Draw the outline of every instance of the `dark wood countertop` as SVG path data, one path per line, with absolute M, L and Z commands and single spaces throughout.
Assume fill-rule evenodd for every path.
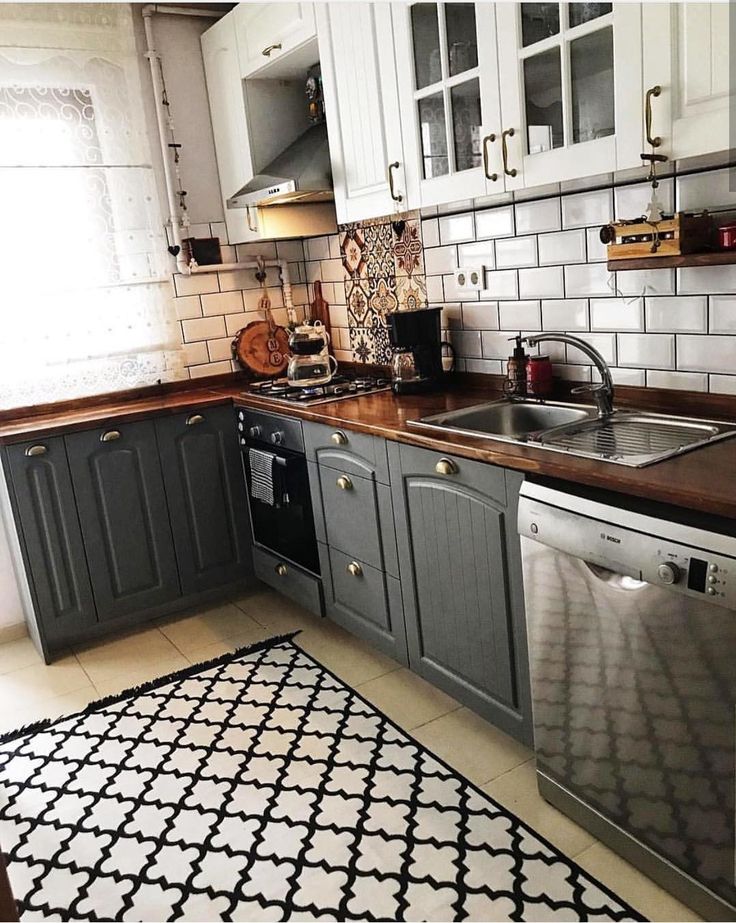
M 223 379 L 200 385 L 167 386 L 151 394 L 137 393 L 129 397 L 116 395 L 89 402 L 81 401 L 16 416 L 6 411 L 0 417 L 0 444 L 25 441 L 112 423 L 121 423 L 156 414 L 169 414 L 233 401 L 252 408 L 279 413 L 339 428 L 346 428 L 534 474 L 551 477 L 736 519 L 736 437 L 645 468 L 639 469 L 476 437 L 429 433 L 413 429 L 408 422 L 428 415 L 497 398 L 500 393 L 492 387 L 478 388 L 477 382 L 434 394 L 398 397 L 389 391 L 310 407 L 285 405 L 245 394 L 243 381 Z M 617 404 L 688 415 L 736 419 L 736 401 L 711 395 L 675 395 L 659 392 L 648 394 L 641 389 L 618 389 Z

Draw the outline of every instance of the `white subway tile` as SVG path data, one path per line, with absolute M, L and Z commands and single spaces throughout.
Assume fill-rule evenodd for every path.
M 618 334 L 618 364 L 622 366 L 630 366 L 651 369 L 675 369 L 675 336 L 664 334 Z
M 224 319 L 226 331 L 227 335 L 233 336 L 241 329 L 251 322 L 264 319 L 262 313 L 256 312 L 243 312 L 245 313 L 234 315 L 226 315 Z
M 332 258 L 334 259 L 322 260 L 320 264 L 321 268 L 321 280 L 324 282 L 343 282 L 345 277 L 345 271 L 341 259 Z
M 614 191 L 615 207 L 615 217 L 620 220 L 637 218 L 645 214 L 652 197 L 651 183 L 645 182 L 616 187 Z M 657 198 L 664 212 L 671 215 L 674 211 L 674 182 L 671 177 L 660 181 L 657 191 Z
M 538 266 L 536 236 L 514 237 L 495 241 L 496 268 L 503 269 Z
M 440 275 L 444 273 L 451 272 L 458 266 L 456 247 L 452 246 L 446 246 L 435 248 L 425 248 L 424 253 L 424 261 L 425 271 L 427 275 Z
M 509 338 L 509 333 L 499 333 L 484 331 L 482 334 L 482 351 L 485 358 L 506 360 L 513 353 L 514 343 Z
M 654 388 L 677 389 L 702 392 L 707 391 L 707 375 L 703 373 L 680 372 L 649 370 L 646 374 L 648 387 Z
M 259 306 L 263 295 L 260 289 L 242 291 L 244 306 L 239 310 L 252 311 L 259 310 Z M 278 309 L 283 307 L 283 295 L 282 291 L 279 287 L 278 289 L 269 289 L 269 295 L 272 309 Z
M 445 300 L 443 285 L 443 281 L 441 276 L 428 276 L 426 279 L 428 302 L 441 303 Z
M 586 242 L 584 230 L 572 230 L 563 232 L 540 235 L 538 240 L 539 250 L 539 262 L 540 266 L 559 264 L 566 264 L 586 261 Z
M 587 258 L 589 262 L 607 261 L 607 246 L 601 242 L 599 227 L 586 229 L 587 247 Z
M 675 293 L 675 274 L 673 269 L 663 269 L 618 271 L 616 278 L 618 291 L 624 295 L 640 296 L 651 295 L 670 295 Z
M 642 299 L 631 299 L 609 298 L 607 299 L 591 299 L 590 306 L 591 329 L 602 331 L 644 331 L 644 309 Z
M 542 328 L 546 331 L 576 331 L 589 329 L 588 312 L 588 302 L 584 299 L 569 299 L 565 300 L 542 300 Z
M 645 386 L 645 371 L 640 369 L 623 369 L 614 367 L 610 369 L 613 381 L 617 385 L 636 386 L 641 387 Z M 597 369 L 593 369 L 593 380 L 598 381 L 601 379 Z
M 226 222 L 213 222 L 215 223 L 210 223 L 211 235 L 218 238 L 221 244 L 228 244 L 228 236 Z
M 725 294 L 736 293 L 736 265 L 690 267 L 677 270 L 678 276 L 678 293 L 682 294 L 699 293 L 708 294 L 721 293 Z
M 519 294 L 522 299 L 564 297 L 563 268 L 558 266 L 519 270 Z
M 565 229 L 570 228 L 600 225 L 610 222 L 613 216 L 613 198 L 611 189 L 605 189 L 574 194 L 562 197 L 562 224 Z
M 447 301 L 477 301 L 479 296 L 477 291 L 470 291 L 462 290 L 457 286 L 454 274 L 447 274 L 441 277 L 443 281 L 444 297 L 440 300 Z M 427 277 L 430 278 L 438 278 L 436 277 Z
M 202 316 L 202 310 L 200 301 L 200 297 L 196 295 L 174 298 L 174 304 L 177 317 L 180 320 L 193 318 Z
M 601 333 L 590 333 L 585 332 L 578 334 L 582 339 L 598 350 L 609 365 L 617 365 L 616 337 L 615 334 Z M 567 362 L 573 364 L 578 364 L 591 365 L 592 363 L 590 358 L 576 347 L 568 344 L 567 347 Z
M 565 296 L 570 297 L 608 295 L 614 294 L 613 283 L 613 276 L 608 270 L 605 264 L 593 263 L 567 266 L 564 268 L 565 280 Z
M 238 261 L 247 262 L 255 260 L 260 257 L 267 261 L 277 258 L 276 244 L 275 241 L 254 241 L 250 242 L 237 244 Z
M 184 362 L 186 366 L 193 366 L 210 362 L 206 341 L 201 342 L 187 343 L 183 345 Z
M 582 365 L 570 365 L 557 362 L 553 364 L 553 373 L 554 377 L 569 381 L 582 382 L 591 382 L 591 367 Z
M 732 394 L 736 395 L 736 375 L 727 375 L 711 374 L 709 377 L 709 390 L 714 393 Z
M 467 213 L 445 216 L 439 219 L 440 240 L 443 245 L 465 241 L 473 240 L 475 236 L 474 217 L 472 211 Z
M 732 168 L 710 171 L 677 177 L 677 209 L 683 210 L 719 209 L 736 206 L 736 190 L 732 183 Z
M 227 374 L 231 372 L 231 363 L 228 361 L 221 361 L 192 367 L 189 369 L 190 379 L 220 374 Z
M 209 353 L 210 361 L 231 360 L 231 351 L 232 337 L 225 337 L 207 341 L 207 346 Z
M 540 305 L 539 301 L 532 300 L 530 301 L 504 302 L 499 303 L 499 326 L 501 330 L 510 330 L 539 329 L 541 325 L 540 310 Z
M 457 357 L 481 357 L 481 335 L 480 331 L 468 331 L 452 330 L 450 333 L 450 341 Z
M 645 298 L 646 324 L 647 330 L 653 332 L 706 332 L 707 326 L 707 301 L 705 297 L 691 296 L 693 297 L 649 297 Z
M 289 262 L 297 262 L 304 261 L 305 257 L 305 251 L 304 242 L 299 238 L 294 240 L 281 240 L 277 241 L 277 254 L 279 259 Z
M 491 270 L 495 268 L 494 243 L 491 239 L 469 243 L 459 244 L 457 248 L 458 256 L 458 265 L 463 266 L 469 266 L 478 265 Z
M 244 311 L 243 294 L 239 291 L 210 294 L 201 296 L 202 306 L 202 312 L 204 316 L 222 315 L 226 314 L 239 313 Z
M 335 259 L 341 259 L 340 236 L 339 234 L 333 234 L 328 237 L 330 258 Z
M 340 305 L 332 303 L 334 304 L 330 304 L 329 311 L 330 322 L 333 327 L 349 327 L 347 308 L 345 305 Z
M 226 331 L 224 318 L 220 316 L 218 317 L 208 317 L 185 320 L 181 322 L 185 341 L 190 342 L 200 340 L 206 340 L 219 337 L 226 335 Z
M 218 277 L 216 273 L 205 273 L 201 274 L 187 276 L 178 274 L 174 275 L 174 280 L 176 295 L 180 297 L 185 296 L 217 292 L 219 291 L 218 282 Z
M 464 327 L 462 320 L 462 307 L 460 303 L 449 303 L 442 306 L 441 319 L 441 325 L 442 329 L 462 330 Z
M 329 239 L 327 236 L 305 239 L 305 256 L 307 260 L 326 260 L 330 259 L 329 244 Z
M 516 224 L 516 231 L 520 234 L 560 230 L 561 224 L 560 199 L 556 197 L 532 202 L 515 204 Z
M 200 239 L 204 239 L 209 238 L 211 232 L 209 223 L 196 223 L 190 225 L 187 236 L 191 238 Z
M 711 296 L 710 301 L 710 314 L 709 329 L 710 333 L 721 334 L 736 334 L 736 297 L 732 296 Z
M 482 239 L 512 236 L 514 232 L 514 224 L 513 205 L 478 211 L 476 215 L 476 239 Z
M 481 291 L 480 296 L 481 300 L 490 300 L 509 299 L 514 300 L 518 299 L 518 285 L 517 272 L 514 270 L 506 270 L 502 271 L 490 271 L 485 273 L 485 289 Z
M 421 235 L 424 246 L 429 247 L 438 246 L 440 243 L 438 218 L 435 218 L 422 220 L 421 225 Z
M 483 359 L 475 358 L 469 358 L 465 360 L 465 371 L 473 373 L 490 374 L 499 375 L 503 373 L 502 365 L 500 360 Z
M 736 336 L 719 336 L 713 335 L 705 336 L 677 335 L 677 368 L 681 370 L 711 372 L 732 373 L 736 372 Z
M 475 303 L 466 303 L 462 305 L 462 320 L 464 329 L 472 329 L 491 330 L 498 329 L 499 325 L 498 312 L 498 303 L 494 301 L 483 301 Z
M 251 290 L 260 290 L 261 286 L 256 277 L 256 269 L 251 270 L 235 270 L 218 274 L 220 291 Z M 272 293 L 281 288 L 279 271 L 277 267 L 266 267 L 266 278 L 267 284 Z

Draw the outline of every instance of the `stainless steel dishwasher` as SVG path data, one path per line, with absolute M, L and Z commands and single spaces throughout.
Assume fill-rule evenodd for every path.
M 723 522 L 723 531 L 710 531 L 672 519 L 631 511 L 626 498 L 600 500 L 535 483 L 523 484 L 518 514 L 529 638 L 537 776 L 540 794 L 708 919 L 736 920 L 734 791 L 736 784 L 736 540 Z

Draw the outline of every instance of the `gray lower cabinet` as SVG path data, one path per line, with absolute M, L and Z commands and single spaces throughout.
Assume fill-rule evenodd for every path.
M 246 491 L 233 410 L 229 405 L 156 419 L 155 425 L 182 592 L 186 595 L 196 593 L 237 581 L 253 571 Z
M 389 443 L 388 450 L 395 514 L 400 572 L 410 665 L 416 671 L 518 739 L 531 745 L 532 735 L 520 555 L 516 525 L 517 494 L 523 477 L 516 472 L 411 446 Z

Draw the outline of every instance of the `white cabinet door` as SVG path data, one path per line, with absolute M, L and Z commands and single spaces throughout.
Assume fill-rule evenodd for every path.
M 661 86 L 661 94 L 651 100 L 652 112 L 652 135 L 663 140 L 658 150 L 673 159 L 729 150 L 729 2 L 674 3 L 644 3 L 643 9 L 644 51 L 644 78 L 646 88 Z
M 642 116 L 641 11 L 639 3 L 505 3 L 496 3 L 501 103 L 508 169 L 517 175 L 506 176 L 507 188 L 531 187 L 624 169 L 640 164 Z
M 386 3 L 348 2 L 317 4 L 316 12 L 320 57 L 338 223 L 357 221 L 391 213 L 396 208 L 388 175 L 390 165 L 397 164 L 392 170 L 393 195 L 402 197 L 400 207 L 406 207 L 406 186 L 404 178 L 404 160 L 393 48 L 393 35 L 390 6 Z
M 421 207 L 478 197 L 505 190 L 500 165 L 500 122 L 494 8 L 489 3 L 392 3 L 396 56 L 409 201 Z
M 243 89 L 238 62 L 238 52 L 233 14 L 229 14 L 203 33 L 201 39 L 210 110 L 225 218 L 230 243 L 259 239 L 255 210 L 227 209 L 226 200 L 241 188 L 253 175 Z M 256 229 L 249 227 L 249 219 Z
M 261 69 L 315 36 L 315 24 L 314 7 L 312 3 L 275 2 L 267 3 L 254 3 L 244 2 L 237 5 L 233 11 L 240 55 L 240 72 L 242 77 L 252 76 Z

